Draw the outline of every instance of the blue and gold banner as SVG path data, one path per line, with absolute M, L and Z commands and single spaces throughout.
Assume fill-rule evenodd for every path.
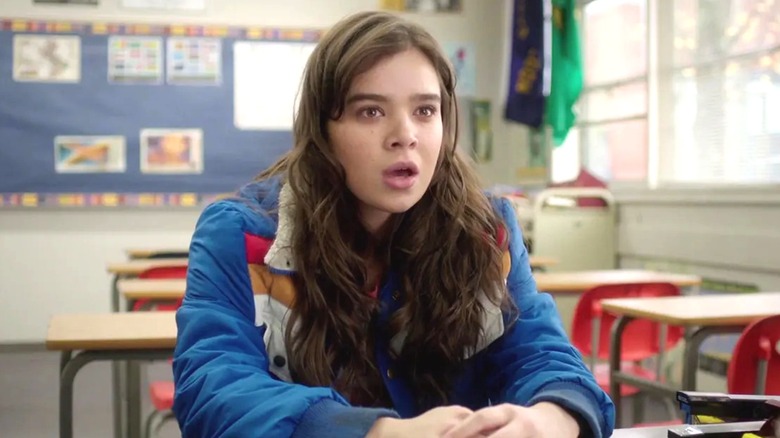
M 512 32 L 511 38 L 510 71 L 507 100 L 504 118 L 536 128 L 542 127 L 545 110 L 545 98 L 549 94 L 550 82 L 550 19 L 552 12 L 551 0 L 514 0 Z

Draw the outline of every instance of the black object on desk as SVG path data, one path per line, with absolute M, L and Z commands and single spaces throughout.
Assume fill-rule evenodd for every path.
M 780 397 L 749 395 L 738 395 L 719 393 L 711 393 L 684 391 L 678 391 L 677 398 L 681 409 L 685 414 L 687 424 L 670 428 L 668 434 L 669 438 L 697 437 L 702 438 L 740 438 L 746 433 L 752 433 L 762 437 L 773 437 L 780 436 L 780 428 L 777 424 L 780 420 Z M 715 417 L 724 423 L 701 425 L 691 423 L 696 423 L 699 416 Z

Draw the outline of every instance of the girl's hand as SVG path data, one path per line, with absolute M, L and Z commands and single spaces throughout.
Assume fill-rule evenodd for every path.
M 473 414 L 473 411 L 467 408 L 459 406 L 448 406 L 432 409 L 417 417 L 409 419 L 381 418 L 375 422 L 373 427 L 366 436 L 366 438 L 384 438 L 433 437 L 438 438 L 443 436 L 446 432 L 462 423 L 463 420 Z
M 480 437 L 503 438 L 507 437 L 518 438 L 544 438 L 548 437 L 563 438 L 576 438 L 580 432 L 578 422 L 563 409 L 555 404 L 543 402 L 531 407 L 524 407 L 510 404 L 506 404 L 485 408 L 475 412 L 458 425 L 444 434 L 444 438 L 471 438 Z

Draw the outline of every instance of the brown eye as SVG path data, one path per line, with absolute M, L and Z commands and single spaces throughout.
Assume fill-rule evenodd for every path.
M 368 108 L 364 108 L 359 112 L 360 116 L 367 118 L 376 118 L 381 116 L 382 114 L 381 110 L 377 107 L 366 107 Z
M 432 117 L 436 114 L 437 110 L 435 107 L 431 106 L 424 106 L 426 107 L 422 107 L 417 110 L 418 114 L 424 117 Z

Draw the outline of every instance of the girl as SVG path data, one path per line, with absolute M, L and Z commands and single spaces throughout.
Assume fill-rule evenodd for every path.
M 186 297 L 177 315 L 179 333 L 174 362 L 176 393 L 174 409 L 184 436 L 233 437 L 572 437 L 581 436 L 609 437 L 613 426 L 613 407 L 566 338 L 551 297 L 536 291 L 514 211 L 507 201 L 485 197 L 473 171 L 456 150 L 458 128 L 454 73 L 434 39 L 421 27 L 386 13 L 367 12 L 351 16 L 329 30 L 310 57 L 303 80 L 292 150 L 233 199 L 217 202 L 204 210 L 192 238 Z

